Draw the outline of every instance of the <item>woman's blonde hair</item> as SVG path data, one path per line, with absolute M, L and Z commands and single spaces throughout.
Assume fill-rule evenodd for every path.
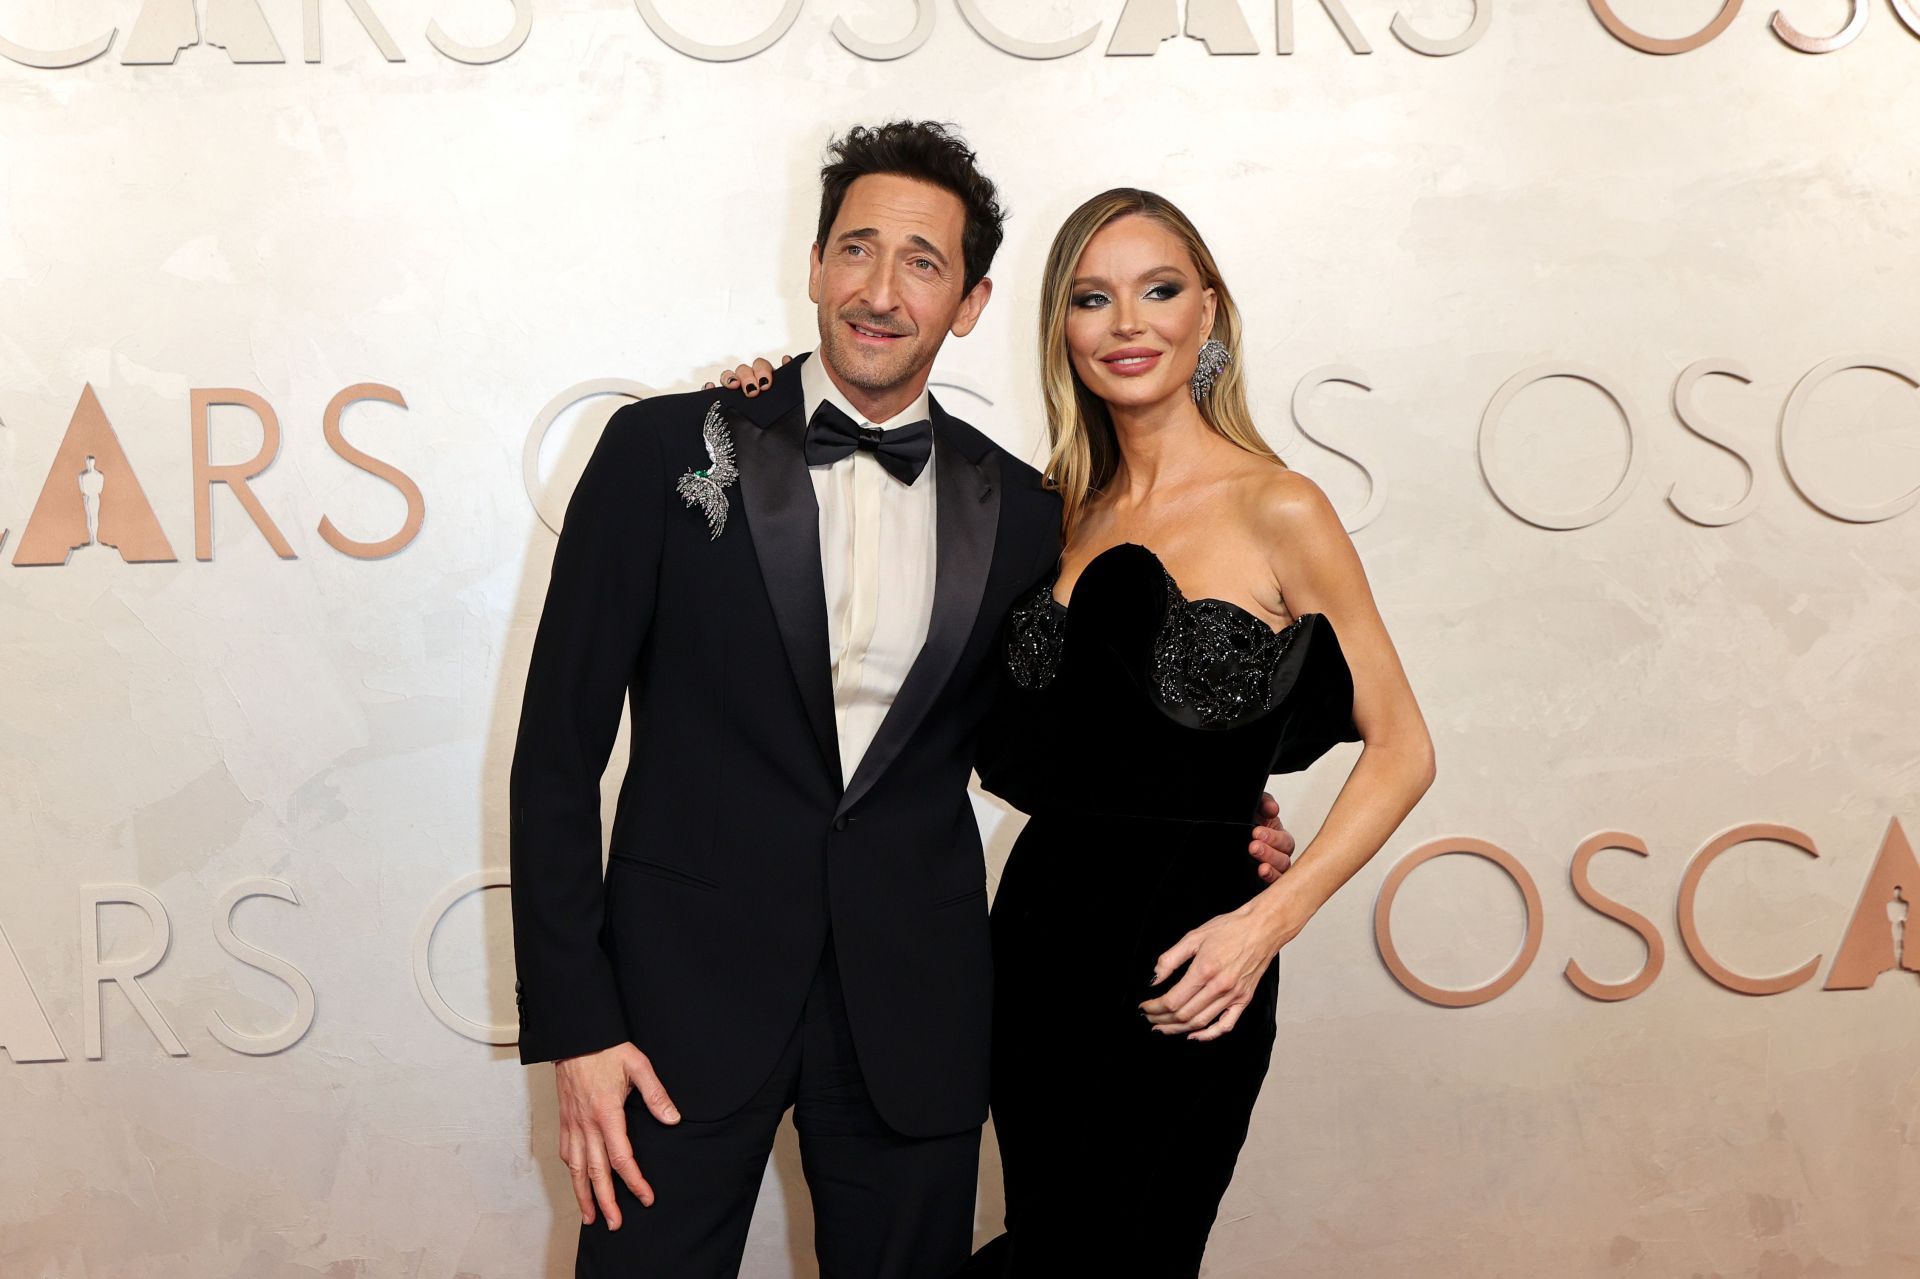
M 1123 216 L 1139 215 L 1153 219 L 1180 240 L 1198 269 L 1201 287 L 1215 290 L 1216 306 L 1211 336 L 1225 344 L 1232 357 L 1198 405 L 1201 416 L 1216 433 L 1247 450 L 1285 466 L 1261 436 L 1247 407 L 1241 350 L 1239 313 L 1211 252 L 1190 220 L 1173 203 L 1153 192 L 1123 186 L 1095 195 L 1070 214 L 1054 238 L 1045 266 L 1039 328 L 1041 376 L 1051 450 L 1045 469 L 1049 486 L 1060 492 L 1064 500 L 1064 537 L 1070 540 L 1092 501 L 1113 478 L 1121 458 L 1108 406 L 1083 383 L 1074 369 L 1065 334 L 1075 269 L 1088 243 L 1102 229 Z

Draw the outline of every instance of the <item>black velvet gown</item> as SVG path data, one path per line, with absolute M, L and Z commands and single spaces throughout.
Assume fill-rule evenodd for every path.
M 1097 554 L 1080 576 L 1067 609 L 1045 587 L 1016 607 L 1006 623 L 1004 688 L 983 735 L 982 784 L 1031 816 L 1010 855 L 991 915 L 995 963 L 992 1105 L 1005 1173 L 1007 1232 L 977 1255 L 966 1276 L 1089 1276 L 1164 1279 L 1196 1275 L 1221 1197 L 1230 1181 L 1274 1045 L 1277 963 L 1269 966 L 1233 1031 L 1204 1043 L 1153 1031 L 1141 1012 L 1156 958 L 1191 928 L 1242 905 L 1264 888 L 1247 847 L 1268 776 L 1303 769 L 1340 741 L 1356 741 L 1350 673 L 1329 619 L 1309 612 L 1278 632 L 1247 610 L 1222 600 L 1187 599 L 1151 550 L 1127 543 Z

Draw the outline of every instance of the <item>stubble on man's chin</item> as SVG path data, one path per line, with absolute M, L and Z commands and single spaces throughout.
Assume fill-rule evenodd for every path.
M 917 372 L 909 353 L 904 359 L 870 360 L 863 357 L 863 352 L 839 331 L 823 335 L 823 355 L 841 379 L 867 393 L 878 396 L 906 385 L 913 380 Z

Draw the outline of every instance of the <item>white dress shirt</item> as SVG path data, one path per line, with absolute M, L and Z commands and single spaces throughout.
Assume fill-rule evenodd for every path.
M 890 475 L 869 450 L 858 449 L 835 463 L 808 468 L 819 511 L 818 527 L 828 620 L 835 717 L 843 782 L 850 781 L 928 635 L 937 566 L 935 471 L 938 449 L 910 486 Z M 858 424 L 874 427 L 902 426 L 931 416 L 927 390 L 895 416 L 879 422 L 867 420 L 833 384 L 817 348 L 801 367 L 803 405 L 808 421 L 822 400 L 831 401 Z

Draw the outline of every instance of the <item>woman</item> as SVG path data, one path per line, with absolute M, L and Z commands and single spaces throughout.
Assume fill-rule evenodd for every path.
M 1279 461 L 1251 421 L 1241 376 L 1239 315 L 1210 250 L 1182 212 L 1154 193 L 1123 187 L 1089 199 L 1064 222 L 1047 257 L 1039 331 L 1051 451 L 1046 473 L 1064 499 L 1064 550 L 1055 580 L 1016 607 L 1006 624 L 1004 688 L 982 738 L 981 783 L 1030 815 L 1007 861 L 992 913 L 996 976 L 992 1107 L 1006 1176 L 1007 1232 L 976 1255 L 965 1275 L 1194 1277 L 1268 1067 L 1275 1034 L 1276 955 L 1389 837 L 1434 779 L 1432 742 L 1349 539 L 1320 488 Z M 1246 820 L 1270 774 L 1302 770 L 1339 741 L 1365 744 L 1324 825 L 1286 873 L 1265 884 L 1246 852 Z

